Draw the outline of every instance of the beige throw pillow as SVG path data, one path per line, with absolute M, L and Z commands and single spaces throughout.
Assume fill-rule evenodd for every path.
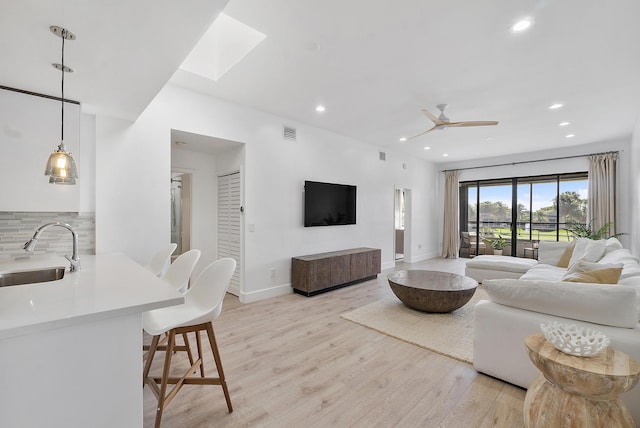
M 616 268 L 608 268 L 579 272 L 569 272 L 563 277 L 562 281 L 566 282 L 587 283 L 610 284 L 617 284 L 622 271 L 621 266 Z
M 576 241 L 572 240 L 568 247 L 565 250 L 561 256 L 558 262 L 557 266 L 560 267 L 566 268 L 569 266 L 569 262 L 572 256 L 575 247 Z

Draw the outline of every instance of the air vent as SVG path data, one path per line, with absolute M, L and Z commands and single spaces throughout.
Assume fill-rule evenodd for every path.
M 287 140 L 296 141 L 296 129 L 287 126 L 283 126 L 283 138 Z
M 387 160 L 386 159 L 386 153 L 384 152 L 379 152 L 379 159 L 383 161 Z

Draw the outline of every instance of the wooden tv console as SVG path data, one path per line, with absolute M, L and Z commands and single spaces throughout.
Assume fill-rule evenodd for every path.
M 292 258 L 291 282 L 294 292 L 307 296 L 310 296 L 374 278 L 381 272 L 381 250 L 373 248 L 356 248 L 332 252 L 295 257 Z

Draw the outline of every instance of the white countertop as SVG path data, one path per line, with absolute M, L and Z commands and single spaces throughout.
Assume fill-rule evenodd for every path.
M 0 287 L 0 339 L 109 318 L 147 311 L 153 309 L 184 303 L 184 297 L 172 287 L 123 254 L 110 254 L 95 256 L 81 256 L 82 271 L 76 272 L 69 272 L 69 262 L 62 257 L 49 256 L 35 257 L 28 261 L 7 263 L 0 264 L 0 272 L 16 271 L 41 267 L 64 266 L 66 271 L 63 279 L 49 282 Z

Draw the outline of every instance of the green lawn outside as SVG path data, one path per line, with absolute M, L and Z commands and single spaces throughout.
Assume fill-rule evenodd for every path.
M 535 240 L 556 241 L 556 231 L 539 231 L 535 229 L 531 231 L 531 238 Z M 499 235 L 509 240 L 511 236 L 511 230 L 508 228 L 494 228 L 490 230 L 492 230 L 495 237 Z M 571 239 L 569 234 L 566 229 L 560 229 L 559 241 L 570 241 Z M 529 232 L 524 229 L 518 229 L 518 239 L 527 240 L 529 239 Z M 485 234 L 485 236 L 490 239 L 490 235 Z

